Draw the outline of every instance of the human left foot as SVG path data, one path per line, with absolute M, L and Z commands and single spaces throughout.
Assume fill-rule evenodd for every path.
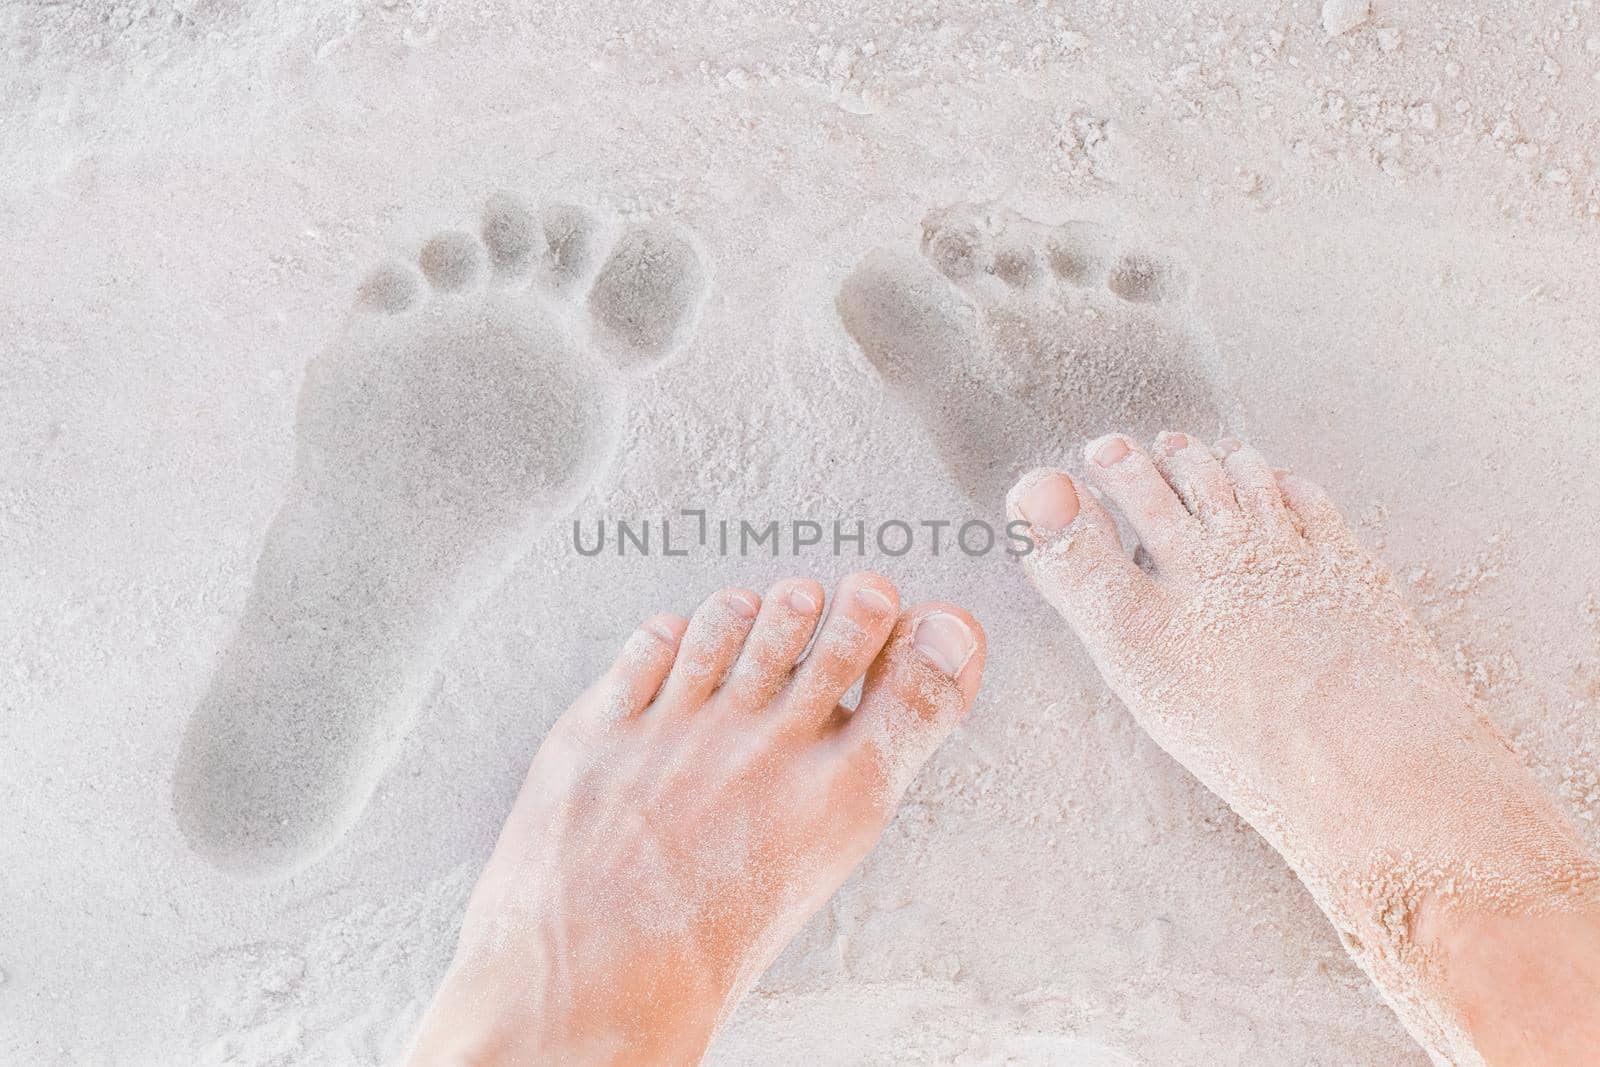
M 1290 863 L 1333 922 L 1350 954 L 1378 983 L 1409 1028 L 1441 1064 L 1593 1064 L 1600 1028 L 1600 868 L 1580 837 L 1448 669 L 1383 567 L 1362 550 L 1326 494 L 1312 482 L 1273 469 L 1258 452 L 1229 439 L 1212 448 L 1182 433 L 1161 435 L 1154 455 L 1118 433 L 1091 443 L 1084 458 L 1088 477 L 1137 534 L 1147 567 L 1130 560 L 1102 501 L 1063 470 L 1037 470 L 1013 490 L 1012 515 L 1029 521 L 1039 550 L 1024 559 L 1033 582 L 1076 632 L 1113 690 L 1152 737 L 1270 841 Z
M 666 614 L 649 619 L 633 634 L 609 672 L 580 696 L 543 743 L 468 907 L 456 956 L 414 1040 L 409 1063 L 669 1064 L 698 1062 L 715 1029 L 741 995 L 876 842 L 914 773 L 972 705 L 983 670 L 983 632 L 964 610 L 930 603 L 899 613 L 895 587 L 879 576 L 861 573 L 843 580 L 809 655 L 796 665 L 822 615 L 823 589 L 813 581 L 788 579 L 762 600 L 749 590 L 727 589 L 706 600 L 690 621 Z M 863 696 L 853 713 L 838 702 L 864 676 Z
M 843 324 L 894 397 L 910 408 L 962 489 L 982 509 L 998 509 L 1011 482 L 1029 468 L 1059 455 L 1088 429 L 1109 424 L 1154 432 L 1156 417 L 1209 427 L 1236 421 L 1214 345 L 1190 301 L 1186 272 L 1167 253 L 1146 244 L 1131 229 L 1080 219 L 1049 227 L 998 204 L 952 204 L 925 217 L 921 251 L 879 249 L 867 256 L 841 285 L 835 302 Z

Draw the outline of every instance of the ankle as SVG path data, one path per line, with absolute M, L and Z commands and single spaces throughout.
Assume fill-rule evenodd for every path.
M 421 1021 L 405 1061 L 407 1067 L 498 1067 L 536 1063 L 573 1067 L 632 1067 L 643 1064 L 667 1066 L 698 1064 L 710 1042 L 714 1019 L 710 1013 L 688 1010 L 644 1013 L 636 1008 L 583 1002 L 569 1004 L 567 1011 L 550 1012 L 522 998 L 503 996 L 503 991 L 478 988 L 474 983 L 447 978 Z
M 1492 1065 L 1548 1064 L 1553 1065 L 1589 1063 L 1593 1048 L 1600 1047 L 1600 902 L 1592 892 L 1579 899 L 1565 901 L 1534 911 L 1490 911 L 1448 907 L 1431 916 L 1423 942 L 1441 986 L 1475 1049 Z
M 537 1013 L 518 1006 L 504 1003 L 497 997 L 463 989 L 457 981 L 447 976 L 419 1023 L 404 1061 L 406 1067 L 487 1067 L 524 1062 L 539 1052 Z

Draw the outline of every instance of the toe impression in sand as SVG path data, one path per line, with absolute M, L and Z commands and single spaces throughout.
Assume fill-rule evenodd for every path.
M 835 302 L 845 328 L 892 392 L 915 413 L 960 486 L 981 508 L 999 507 L 1007 488 L 1025 469 L 1066 456 L 1077 440 L 1105 425 L 1126 425 L 1138 432 L 1154 432 L 1162 419 L 1215 428 L 1235 420 L 1214 348 L 1189 304 L 1187 276 L 1170 255 L 1146 248 L 1125 229 L 1081 219 L 1050 227 L 995 204 L 947 207 L 926 217 L 921 251 L 881 250 L 869 254 L 842 285 Z
M 358 289 L 355 309 L 340 336 L 307 367 L 297 410 L 295 462 L 287 496 L 267 533 L 243 616 L 185 733 L 174 781 L 175 813 L 192 847 L 219 867 L 244 875 L 269 876 L 289 872 L 323 854 L 358 817 L 426 695 L 441 654 L 472 606 L 525 551 L 535 530 L 582 494 L 610 461 L 623 412 L 620 369 L 642 367 L 666 357 L 692 332 L 707 273 L 690 237 L 669 224 L 616 225 L 581 207 L 560 205 L 537 212 L 515 195 L 499 194 L 488 202 L 478 232 L 447 231 L 425 242 L 412 265 L 394 263 L 376 269 Z

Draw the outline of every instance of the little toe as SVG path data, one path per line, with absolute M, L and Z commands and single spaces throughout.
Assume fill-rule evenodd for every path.
M 697 710 L 720 684 L 738 657 L 760 609 L 761 599 L 749 589 L 732 588 L 723 590 L 706 599 L 695 612 L 680 643 L 678 654 L 661 692 L 659 704 L 668 709 L 689 712 Z
M 1207 446 L 1188 434 L 1164 432 L 1157 437 L 1155 450 L 1157 467 L 1190 512 L 1209 528 L 1228 528 L 1239 522 L 1241 514 L 1231 483 L 1220 463 Z
M 958 206 L 931 213 L 924 219 L 922 249 L 924 255 L 946 277 L 957 283 L 973 282 L 992 272 L 994 265 L 994 244 L 992 236 L 984 221 L 965 205 Z
M 452 292 L 467 287 L 479 277 L 483 269 L 483 250 L 477 238 L 463 231 L 447 231 L 435 235 L 424 245 L 418 256 L 418 266 L 433 287 L 440 292 Z
M 1029 523 L 1035 548 L 1022 559 L 1031 581 L 1050 604 L 1066 619 L 1099 663 L 1116 658 L 1117 649 L 1143 630 L 1163 596 L 1153 579 L 1136 565 L 1124 550 L 1110 515 L 1076 480 L 1063 471 L 1042 468 L 1022 477 L 1007 499 L 1010 516 Z
M 1357 548 L 1357 543 L 1340 511 L 1322 487 L 1311 480 L 1281 470 L 1274 473 L 1284 503 L 1301 533 L 1308 541 L 1353 550 Z
M 633 717 L 642 712 L 657 695 L 673 664 L 689 623 L 683 616 L 662 613 L 645 620 L 629 638 L 613 663 L 602 685 L 600 705 L 604 717 L 615 720 Z
M 824 600 L 824 592 L 819 583 L 809 579 L 792 579 L 780 583 L 769 592 L 741 653 L 723 686 L 723 693 L 736 707 L 759 711 L 788 683 L 796 663 L 814 633 Z
M 922 604 L 901 615 L 883 648 L 868 670 L 860 704 L 844 726 L 844 742 L 867 755 L 878 768 L 876 776 L 892 806 L 925 762 L 973 706 L 981 682 L 986 654 L 986 641 L 982 628 L 964 609 L 945 603 Z
M 421 296 L 422 287 L 414 269 L 399 263 L 386 263 L 373 271 L 364 279 L 358 290 L 357 305 L 370 310 L 390 314 L 400 313 L 417 303 Z
M 540 261 L 544 248 L 544 237 L 538 217 L 522 198 L 509 192 L 497 192 L 488 199 L 482 219 L 481 234 L 491 268 L 497 276 L 509 279 L 526 277 Z
M 1138 537 L 1145 552 L 1158 569 L 1173 569 L 1186 561 L 1203 529 L 1156 467 L 1150 456 L 1133 440 L 1121 434 L 1112 434 L 1089 443 L 1086 449 L 1086 468 L 1089 478 L 1122 514 Z
M 1292 531 L 1294 526 L 1271 467 L 1257 451 L 1232 438 L 1222 438 L 1215 447 L 1215 453 L 1221 455 L 1223 468 L 1232 483 L 1235 498 L 1242 512 L 1255 527 L 1267 531 Z
M 841 580 L 810 652 L 797 669 L 789 687 L 790 715 L 812 722 L 821 722 L 831 716 L 838 702 L 865 673 L 893 627 L 899 608 L 898 590 L 884 577 L 870 573 L 858 573 Z

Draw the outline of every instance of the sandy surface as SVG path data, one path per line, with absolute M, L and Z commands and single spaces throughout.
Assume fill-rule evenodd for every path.
M 579 558 L 565 526 L 552 526 L 452 642 L 418 720 L 361 821 L 328 858 L 283 883 L 246 885 L 213 871 L 187 850 L 171 814 L 171 780 L 180 736 L 240 615 L 263 538 L 289 477 L 295 397 L 307 359 L 331 337 L 366 264 L 473 218 L 492 188 L 682 222 L 707 250 L 712 285 L 694 340 L 674 361 L 632 385 L 622 454 L 576 509 L 580 516 L 655 516 L 688 506 L 759 518 L 965 518 L 974 513 L 919 424 L 885 389 L 838 322 L 835 293 L 874 245 L 914 247 L 928 210 L 989 199 L 1053 222 L 1083 213 L 1117 217 L 1186 266 L 1194 327 L 1213 339 L 1246 436 L 1283 464 L 1325 483 L 1397 573 L 1475 691 L 1596 840 L 1600 614 L 1595 553 L 1600 308 L 1599 15 L 1588 2 L 1490 6 L 1468 17 L 1439 6 L 1379 3 L 1368 20 L 1330 39 L 1318 3 L 921 3 L 652 4 L 644 14 L 565 0 L 525 17 L 485 4 L 250 5 L 157 3 L 10 4 L 0 14 L 0 589 L 0 1059 L 26 1064 L 375 1063 L 394 1053 L 445 962 L 465 893 L 540 736 L 641 615 L 691 606 L 719 583 L 762 584 L 797 568 L 792 560 Z M 1008 562 L 916 553 L 899 559 L 809 558 L 798 565 L 827 581 L 863 563 L 886 571 L 910 600 L 938 595 L 967 603 L 988 628 L 992 664 L 978 710 L 919 778 L 880 848 L 761 982 L 714 1049 L 713 1063 L 1422 1064 L 1278 857 L 1138 732 Z

